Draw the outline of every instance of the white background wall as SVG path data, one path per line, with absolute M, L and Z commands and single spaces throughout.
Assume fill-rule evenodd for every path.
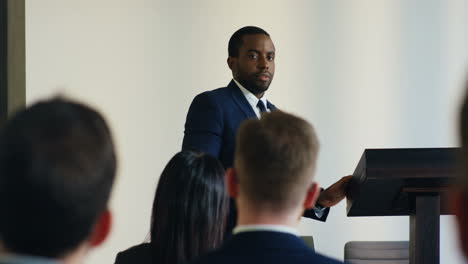
M 94 251 L 86 263 L 112 263 L 117 252 L 144 240 L 148 233 L 151 203 L 159 175 L 169 158 L 180 149 L 186 112 L 192 99 L 197 93 L 227 85 L 231 76 L 226 64 L 228 39 L 235 30 L 246 25 L 258 25 L 270 33 L 277 49 L 277 71 L 267 97 L 279 107 L 304 117 L 315 125 L 322 143 L 317 179 L 325 188 L 343 175 L 351 174 L 365 148 L 415 147 L 439 147 L 456 146 L 456 115 L 468 60 L 467 39 L 468 8 L 464 0 L 349 0 L 228 1 L 212 0 L 187 1 L 125 0 L 26 0 L 27 32 L 27 103 L 59 93 L 87 102 L 102 111 L 110 122 L 114 132 L 119 154 L 119 172 L 111 203 L 115 216 L 114 230 L 106 245 Z M 380 218 L 346 218 L 344 202 L 333 209 L 326 224 L 306 219 L 300 223 L 301 234 L 313 234 L 318 251 L 342 259 L 344 242 L 352 240 L 408 240 L 409 217 Z M 445 216 L 441 220 L 441 263 L 462 263 L 455 240 L 451 217 Z

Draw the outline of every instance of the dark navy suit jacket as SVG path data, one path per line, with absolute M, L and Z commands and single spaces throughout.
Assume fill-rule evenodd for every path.
M 250 232 L 244 232 L 233 235 L 221 248 L 210 253 L 196 260 L 193 264 L 256 264 L 260 263 L 275 264 L 338 264 L 342 262 L 326 257 L 315 252 L 310 248 L 298 237 L 292 234 L 269 231 L 254 231 Z
M 185 125 L 185 133 L 182 146 L 182 150 L 198 150 L 212 155 L 218 158 L 225 168 L 232 167 L 233 164 L 236 133 L 241 123 L 247 119 L 256 119 L 257 117 L 254 111 L 242 92 L 235 82 L 231 81 L 227 87 L 217 89 L 201 93 L 195 97 L 189 109 Z M 227 226 L 228 231 L 234 228 L 236 220 L 236 212 L 234 206 L 234 202 L 231 201 L 231 208 Z M 329 212 L 328 207 L 321 218 L 317 218 L 313 210 L 309 210 L 304 213 L 305 217 L 311 218 L 322 221 L 325 221 Z M 278 109 L 272 104 L 267 101 L 267 107 L 270 111 Z
M 227 87 L 217 89 L 199 94 L 194 99 L 189 109 L 185 125 L 185 132 L 182 149 L 193 149 L 208 153 L 218 158 L 225 168 L 232 167 L 235 143 L 235 138 L 237 130 L 242 122 L 247 119 L 257 118 L 256 114 L 241 91 L 232 80 Z M 275 106 L 267 101 L 267 108 L 271 110 L 276 110 Z

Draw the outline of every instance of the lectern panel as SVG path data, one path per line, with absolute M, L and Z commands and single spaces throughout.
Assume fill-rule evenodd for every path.
M 441 214 L 447 214 L 445 190 L 455 176 L 455 167 L 457 148 L 416 148 L 412 149 L 366 149 L 363 154 L 356 168 L 348 189 L 347 216 L 386 216 L 409 215 L 415 210 L 411 207 L 410 194 L 422 192 L 429 194 L 433 193 L 441 196 Z

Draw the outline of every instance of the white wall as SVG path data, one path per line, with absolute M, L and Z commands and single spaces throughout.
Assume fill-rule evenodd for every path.
M 259 25 L 270 33 L 277 49 L 277 73 L 267 95 L 279 108 L 302 115 L 316 126 L 322 145 L 317 180 L 325 187 L 344 175 L 351 174 L 365 148 L 406 147 L 435 147 L 456 146 L 455 119 L 468 59 L 467 38 L 468 9 L 463 0 L 438 1 L 432 0 L 355 0 L 351 1 L 323 0 L 256 1 L 246 0 L 231 1 L 209 0 L 192 1 L 108 0 L 28 0 L 26 4 L 27 26 L 27 103 L 59 93 L 85 101 L 101 110 L 111 123 L 117 143 L 120 163 L 118 177 L 111 203 L 115 216 L 115 227 L 107 244 L 93 252 L 86 263 L 112 263 L 117 252 L 144 240 L 148 232 L 151 204 L 159 174 L 170 157 L 180 149 L 186 112 L 193 96 L 200 92 L 224 86 L 230 81 L 230 73 L 226 65 L 228 39 L 235 30 L 246 25 Z M 409 217 L 379 218 L 346 218 L 343 203 L 334 209 L 325 224 L 305 219 L 300 226 L 302 234 L 313 234 L 319 251 L 342 259 L 344 242 L 352 240 L 408 240 Z M 441 263 L 462 263 L 455 240 L 451 217 L 445 216 L 441 220 Z

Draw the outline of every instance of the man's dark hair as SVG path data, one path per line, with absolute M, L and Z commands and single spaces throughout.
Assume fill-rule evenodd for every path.
M 465 95 L 461 107 L 459 118 L 459 137 L 462 148 L 461 147 L 461 152 L 459 156 L 459 171 L 457 175 L 457 184 L 459 189 L 460 187 L 467 196 L 467 202 L 468 200 L 468 83 L 465 90 Z
M 461 150 L 461 162 L 459 163 L 462 167 L 461 173 L 458 174 L 459 178 L 459 181 L 465 188 L 468 195 L 468 81 L 465 87 L 465 94 L 462 103 L 460 111 L 459 120 L 459 139 L 462 147 Z
M 189 151 L 183 151 L 178 153 L 171 159 L 162 172 L 157 188 L 153 204 L 151 226 L 151 245 L 154 263 L 167 264 L 187 262 L 220 246 L 223 241 L 228 205 L 228 198 L 224 178 L 224 168 L 216 158 L 204 153 Z
M 457 174 L 457 179 L 453 186 L 452 190 L 450 192 L 453 197 L 451 198 L 455 215 L 456 215 L 456 222 L 458 226 L 458 234 L 461 248 L 463 252 L 464 256 L 468 258 L 468 81 L 465 87 L 465 95 L 461 106 L 459 118 L 459 138 L 461 145 L 461 150 L 459 154 L 459 170 Z
M 116 172 L 116 159 L 110 130 L 102 116 L 94 110 L 84 105 L 59 98 L 40 102 L 14 115 L 5 125 L 0 135 L 0 235 L 4 247 L 11 253 L 56 258 L 64 256 L 72 251 L 88 238 L 98 218 L 105 212 Z
M 228 44 L 228 55 L 231 57 L 238 57 L 239 55 L 239 50 L 243 42 L 243 37 L 246 35 L 264 34 L 265 35 L 270 36 L 266 31 L 258 27 L 252 26 L 246 26 L 236 31 L 231 37 Z

